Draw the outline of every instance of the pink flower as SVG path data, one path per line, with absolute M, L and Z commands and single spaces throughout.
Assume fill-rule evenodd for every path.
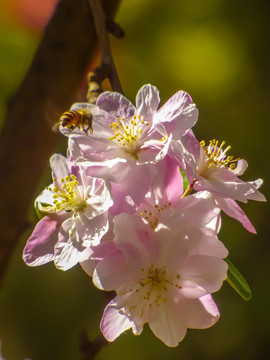
M 95 109 L 93 116 L 93 134 L 87 135 L 81 132 L 81 136 L 76 132 L 69 132 L 69 156 L 76 162 L 83 162 L 87 164 L 89 175 L 103 178 L 112 182 L 112 192 L 119 200 L 114 204 L 122 204 L 122 208 L 114 211 L 115 214 L 124 211 L 133 212 L 140 203 L 149 189 L 152 179 L 155 174 L 154 165 L 165 157 L 168 151 L 171 137 L 179 139 L 197 122 L 197 108 L 191 101 L 189 95 L 183 92 L 178 92 L 163 106 L 158 110 L 160 100 L 158 91 L 154 86 L 146 85 L 139 90 L 136 99 L 136 107 L 124 96 L 115 92 L 106 92 L 100 95 L 97 101 L 97 106 L 99 110 Z M 84 109 L 91 111 L 94 105 L 83 103 L 77 103 L 72 106 L 72 110 Z
M 183 190 L 183 179 L 178 167 L 174 161 L 167 155 L 165 158 L 156 165 L 158 171 L 153 180 L 149 191 L 141 203 L 136 212 L 136 214 L 142 216 L 154 229 L 159 223 L 159 222 L 167 224 L 168 221 L 178 223 L 184 220 L 187 222 L 192 222 L 193 227 L 203 228 L 213 221 L 216 223 L 220 224 L 220 209 L 209 192 L 204 191 L 182 198 Z
M 25 262 L 29 265 L 34 266 L 41 265 L 53 260 L 55 264 L 59 269 L 66 270 L 75 265 L 76 263 L 84 258 L 84 250 L 91 245 L 95 245 L 99 244 L 101 238 L 108 230 L 108 209 L 114 203 L 104 180 L 86 176 L 84 167 L 75 166 L 61 155 L 56 154 L 51 157 L 50 162 L 53 174 L 53 183 L 43 191 L 36 201 L 38 210 L 46 214 L 38 223 L 28 241 L 24 249 L 23 256 Z
M 230 150 L 230 146 L 225 147 L 225 142 L 220 143 L 216 140 L 212 140 L 206 147 L 205 142 L 199 143 L 191 130 L 182 138 L 181 151 L 178 152 L 185 155 L 178 158 L 179 163 L 185 172 L 190 183 L 193 189 L 200 191 L 206 190 L 210 192 L 215 199 L 218 206 L 228 215 L 240 221 L 245 228 L 251 232 L 256 233 L 256 231 L 243 211 L 235 201 L 240 201 L 245 203 L 249 200 L 266 201 L 264 195 L 258 191 L 263 181 L 259 179 L 252 181 L 245 182 L 237 177 L 244 173 L 247 167 L 247 162 L 242 159 L 234 159 L 226 154 Z
M 216 251 L 217 238 L 202 231 L 198 228 L 192 227 L 191 223 L 185 221 L 164 223 L 159 223 L 154 229 L 137 215 L 120 214 L 114 218 L 115 250 L 107 249 L 107 253 L 98 263 L 94 271 L 93 277 L 94 285 L 103 290 L 115 290 L 117 295 L 106 307 L 101 322 L 101 330 L 108 341 L 112 341 L 124 331 L 131 328 L 134 334 L 139 335 L 147 322 L 154 334 L 169 346 L 176 346 L 184 338 L 187 328 L 206 328 L 211 326 L 219 319 L 219 312 L 210 294 L 220 288 L 227 275 L 227 264 L 222 260 L 228 253 L 223 244 Z

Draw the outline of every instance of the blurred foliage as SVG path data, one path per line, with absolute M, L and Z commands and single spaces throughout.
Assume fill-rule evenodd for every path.
M 178 89 L 189 91 L 200 110 L 199 121 L 193 130 L 198 138 L 208 140 L 215 138 L 225 141 L 232 146 L 231 155 L 245 158 L 251 164 L 243 178 L 252 180 L 260 176 L 266 181 L 262 189 L 268 200 L 270 195 L 269 178 L 269 116 L 270 78 L 269 63 L 270 52 L 268 39 L 270 4 L 267 0 L 250 1 L 212 0 L 169 1 L 155 0 L 123 0 L 116 19 L 125 30 L 126 36 L 123 40 L 112 39 L 113 52 L 126 95 L 133 101 L 139 87 L 146 83 L 151 83 L 159 88 L 163 104 Z M 215 326 L 207 330 L 189 330 L 185 340 L 176 348 L 168 348 L 153 336 L 146 325 L 141 336 L 135 337 L 129 332 L 104 349 L 97 358 L 101 360 L 124 359 L 134 360 L 159 359 L 181 359 L 190 360 L 198 357 L 202 360 L 224 359 L 267 359 L 268 349 L 270 312 L 269 308 L 270 286 L 268 279 L 270 250 L 269 235 L 269 208 L 267 204 L 249 202 L 242 206 L 258 231 L 257 235 L 248 234 L 240 224 L 224 215 L 220 236 L 230 251 L 230 258 L 245 277 L 251 287 L 253 296 L 252 301 L 244 302 L 227 284 L 214 296 L 221 313 L 221 318 Z M 21 252 L 31 229 L 21 239 L 7 274 L 0 298 L 0 336 L 4 358 L 8 360 L 20 360 L 26 358 L 37 360 L 53 359 L 66 360 L 79 358 L 78 339 L 81 329 L 86 328 L 91 339 L 99 334 L 99 322 L 104 307 L 108 300 L 105 294 L 95 289 L 79 266 L 64 273 L 54 268 L 52 264 L 36 268 L 28 268 L 21 259 Z M 41 35 L 37 30 L 31 30 L 31 21 L 27 27 L 10 15 L 3 17 L 3 9 L 8 9 L 12 13 L 9 0 L 0 0 L 2 9 L 0 31 L 0 118 L 2 123 L 8 103 L 26 72 Z M 38 16 L 38 3 L 29 9 Z

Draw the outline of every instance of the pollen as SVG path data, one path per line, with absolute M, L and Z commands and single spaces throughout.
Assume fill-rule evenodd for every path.
M 81 210 L 86 206 L 86 202 L 81 196 L 78 187 L 79 184 L 75 175 L 70 175 L 60 179 L 61 186 L 57 186 L 55 178 L 53 186 L 46 188 L 53 193 L 54 202 L 53 212 L 63 210 L 68 212 L 72 211 L 76 213 Z
M 161 206 L 157 204 L 155 204 L 152 211 L 145 210 L 140 213 L 143 219 L 147 221 L 154 230 L 157 226 L 159 222 L 159 219 L 163 212 L 166 210 L 171 208 L 171 202 L 167 203 L 169 204 L 165 204 Z
M 224 148 L 225 142 L 226 141 L 222 141 L 220 145 L 218 140 L 212 139 L 214 140 L 210 140 L 209 144 L 207 147 L 204 140 L 200 142 L 201 145 L 204 151 L 207 158 L 206 170 L 210 168 L 211 167 L 225 167 L 231 169 L 229 170 L 233 170 L 236 168 L 236 164 L 239 159 L 240 158 L 234 159 L 233 160 L 233 156 L 227 156 L 227 152 L 231 149 L 231 145 Z
M 168 300 L 168 294 L 171 289 L 178 290 L 182 288 L 180 281 L 180 274 L 176 274 L 174 278 L 172 276 L 165 266 L 158 266 L 151 263 L 146 269 L 142 269 L 142 277 L 133 291 L 144 301 L 143 305 L 141 304 L 142 309 L 146 307 L 151 308 L 155 307 L 159 307 L 162 303 L 166 303 Z M 133 311 L 137 306 L 133 304 L 129 307 L 129 312 Z
M 127 153 L 133 156 L 137 160 L 139 159 L 137 154 L 140 149 L 140 138 L 146 127 L 148 127 L 151 123 L 142 120 L 140 116 L 134 115 L 131 119 L 127 120 L 123 118 L 116 117 L 116 121 L 115 121 L 109 125 L 113 133 L 113 136 L 109 137 L 109 140 L 114 141 L 120 145 Z

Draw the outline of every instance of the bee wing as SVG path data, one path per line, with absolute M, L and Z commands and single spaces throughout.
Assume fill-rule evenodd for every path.
M 74 103 L 71 108 L 70 110 L 72 111 L 76 111 L 85 110 L 94 115 L 98 108 L 97 106 L 89 103 Z
M 59 121 L 57 122 L 54 124 L 53 123 L 52 130 L 52 131 L 56 133 L 60 132 L 59 126 L 60 128 L 60 122 Z

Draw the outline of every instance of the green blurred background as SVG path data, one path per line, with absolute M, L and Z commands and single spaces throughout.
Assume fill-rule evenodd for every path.
M 123 40 L 111 39 L 115 60 L 126 95 L 133 101 L 137 91 L 143 84 L 150 83 L 158 87 L 163 103 L 178 90 L 183 89 L 191 94 L 200 111 L 199 120 L 193 131 L 199 139 L 209 140 L 215 137 L 233 146 L 230 155 L 247 159 L 250 165 L 243 179 L 252 180 L 260 177 L 265 180 L 262 191 L 269 200 L 269 159 L 270 151 L 269 142 L 270 65 L 269 30 L 270 3 L 266 0 L 251 1 L 217 0 L 162 1 L 158 0 L 123 0 L 116 18 L 127 34 Z M 200 356 L 200 360 L 225 359 L 264 359 L 268 357 L 270 334 L 270 281 L 269 208 L 268 203 L 250 203 L 242 206 L 257 229 L 258 235 L 249 234 L 240 224 L 224 215 L 220 238 L 230 250 L 230 258 L 244 275 L 252 288 L 253 296 L 251 301 L 245 302 L 225 283 L 220 292 L 214 295 L 222 316 L 215 326 L 207 330 L 189 330 L 185 340 L 176 348 L 168 348 L 155 338 L 146 326 L 141 336 L 135 337 L 129 332 L 121 336 L 112 344 L 102 350 L 97 359 L 109 360 L 116 359 L 142 360 L 151 359 L 181 359 L 190 360 Z M 4 358 L 8 360 L 19 360 L 27 358 L 34 360 L 70 360 L 79 358 L 78 339 L 80 331 L 85 328 L 92 339 L 99 334 L 99 322 L 104 307 L 108 300 L 105 295 L 94 288 L 91 281 L 78 266 L 66 272 L 57 271 L 52 264 L 30 269 L 21 260 L 22 250 L 31 229 L 21 239 L 14 255 L 0 295 L 0 336 Z M 42 29 L 57 0 L 0 0 L 0 121 L 4 120 L 7 101 L 15 91 L 26 72 L 41 36 Z M 36 220 L 32 212 L 33 225 Z

